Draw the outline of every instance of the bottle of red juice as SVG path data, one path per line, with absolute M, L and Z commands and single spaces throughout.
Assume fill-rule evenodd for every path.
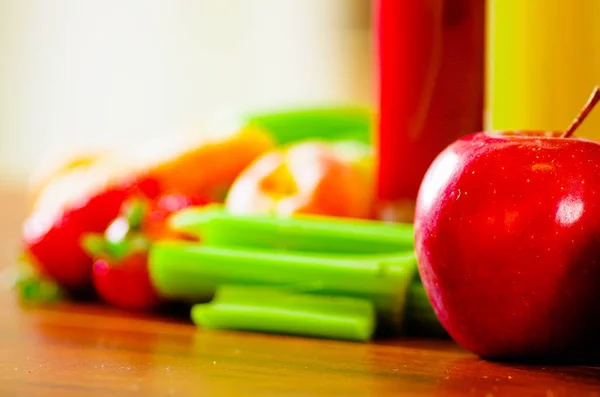
M 378 147 L 377 217 L 392 221 L 412 221 L 414 204 L 422 178 L 436 155 L 452 142 L 462 136 L 482 130 L 483 116 L 484 78 L 485 0 L 376 0 L 376 14 L 379 106 L 376 140 Z

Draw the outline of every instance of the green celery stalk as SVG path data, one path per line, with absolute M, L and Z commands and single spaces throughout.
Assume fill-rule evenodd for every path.
M 191 313 L 192 321 L 198 326 L 208 329 L 226 329 L 288 334 L 358 341 L 369 341 L 375 330 L 375 313 L 372 303 L 365 299 L 292 293 L 277 288 L 263 287 L 233 286 L 229 285 L 219 287 L 213 300 L 209 303 L 193 305 Z
M 328 106 L 250 114 L 245 119 L 246 126 L 258 127 L 269 131 L 278 143 L 283 145 L 309 139 L 318 139 L 331 141 L 348 140 L 355 140 L 370 144 L 372 140 L 373 113 L 371 109 L 359 106 Z
M 331 253 L 388 253 L 412 250 L 414 245 L 412 224 L 394 224 L 375 221 L 308 215 L 299 215 L 288 218 L 264 215 L 231 215 L 219 205 L 206 207 L 185 209 L 173 215 L 170 219 L 170 227 L 177 231 L 198 237 L 207 245 L 233 247 L 231 246 Z
M 166 298 L 197 303 L 211 299 L 218 287 L 227 284 L 281 287 L 291 292 L 308 293 L 369 299 L 374 303 L 383 327 L 399 330 L 403 320 L 407 288 L 417 270 L 413 251 L 392 254 L 360 255 L 290 252 L 281 252 L 265 249 L 242 249 L 206 246 L 195 243 L 176 241 L 163 241 L 155 244 L 150 250 L 149 265 L 151 280 L 160 295 Z
M 407 299 L 405 320 L 408 330 L 408 332 L 422 336 L 447 336 L 447 334 L 437 317 L 428 298 L 424 287 L 420 280 L 416 279 L 410 285 L 407 292 Z

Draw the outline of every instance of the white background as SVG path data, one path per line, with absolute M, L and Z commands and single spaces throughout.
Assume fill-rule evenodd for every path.
M 134 144 L 137 140 L 190 132 L 182 127 L 192 124 L 203 125 L 219 115 L 250 110 L 335 102 L 370 102 L 372 98 L 372 40 L 369 32 L 370 8 L 367 0 L 0 0 L 0 183 L 23 182 L 42 157 L 78 148 Z M 199 127 L 191 133 L 203 133 Z

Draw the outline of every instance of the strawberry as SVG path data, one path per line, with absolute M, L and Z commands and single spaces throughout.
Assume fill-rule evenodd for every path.
M 93 284 L 98 294 L 105 302 L 123 309 L 130 310 L 144 310 L 151 309 L 159 303 L 159 299 L 151 283 L 149 276 L 147 262 L 147 252 L 146 250 L 129 253 L 122 258 L 106 257 L 97 259 L 93 266 Z
M 137 198 L 134 200 L 130 199 L 121 206 L 120 215 L 112 221 L 104 233 L 90 233 L 85 235 L 81 245 L 94 260 L 91 270 L 93 286 L 101 299 L 107 303 L 128 310 L 144 310 L 152 308 L 160 302 L 152 286 L 149 278 L 147 266 L 147 253 L 151 243 L 144 234 L 140 232 L 140 226 L 145 218 L 147 199 Z
M 95 259 L 92 269 L 93 286 L 98 294 L 105 302 L 127 310 L 145 310 L 156 306 L 160 301 L 149 279 L 147 260 L 148 250 L 153 241 L 170 237 L 178 237 L 170 231 L 167 225 L 167 218 L 173 213 L 189 206 L 205 204 L 207 200 L 195 199 L 179 194 L 169 194 L 151 200 L 142 195 L 134 196 L 123 203 L 118 216 L 112 221 L 103 234 L 95 233 L 87 234 L 82 242 L 86 252 Z

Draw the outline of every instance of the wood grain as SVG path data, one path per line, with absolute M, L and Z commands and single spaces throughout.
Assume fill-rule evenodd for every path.
M 0 311 L 0 397 L 126 396 L 359 396 L 540 396 L 549 397 L 572 396 L 600 396 L 600 366 L 555 366 L 502 364 L 480 360 L 449 341 L 408 339 L 364 344 L 245 333 L 200 331 L 185 321 L 176 321 L 149 315 L 131 315 L 100 306 L 68 303 L 47 307 L 21 307 L 10 293 L 2 291 Z M 4 220 L 0 227 L 0 252 L 4 264 L 11 260 L 18 237 L 18 229 L 24 210 L 18 194 L 3 194 L 0 213 Z

